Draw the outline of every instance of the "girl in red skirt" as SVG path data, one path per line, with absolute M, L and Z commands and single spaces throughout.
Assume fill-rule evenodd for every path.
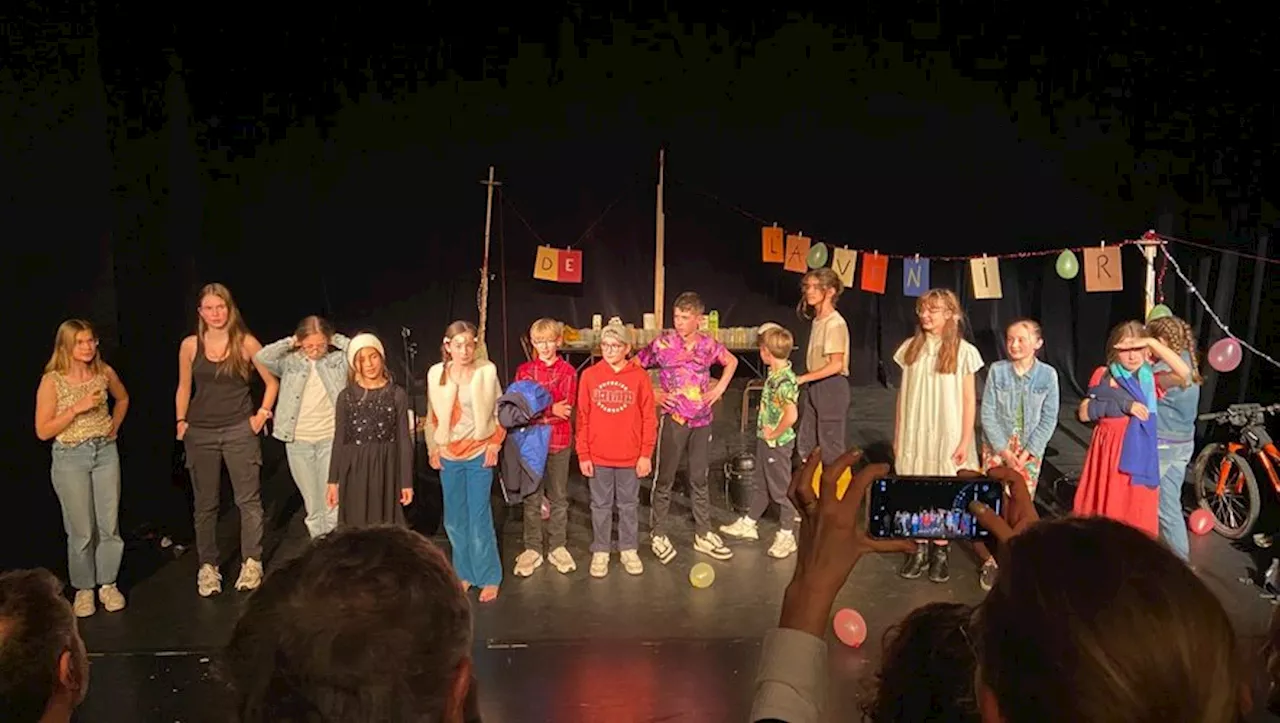
M 1087 398 L 1081 402 L 1079 413 L 1082 422 L 1096 422 L 1074 500 L 1074 513 L 1078 515 L 1102 515 L 1128 524 L 1158 538 L 1158 508 L 1160 475 L 1156 428 L 1157 401 L 1162 392 L 1156 383 L 1152 366 L 1153 357 L 1167 364 L 1175 375 L 1185 378 L 1190 373 L 1184 361 L 1161 342 L 1149 336 L 1141 322 L 1131 321 L 1117 326 L 1110 334 L 1107 347 L 1108 366 L 1098 367 L 1092 376 Z

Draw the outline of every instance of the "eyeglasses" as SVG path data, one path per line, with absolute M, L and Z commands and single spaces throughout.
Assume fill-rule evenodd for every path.
M 601 348 L 604 349 L 616 350 L 625 349 L 627 345 L 622 343 L 614 342 L 601 342 Z

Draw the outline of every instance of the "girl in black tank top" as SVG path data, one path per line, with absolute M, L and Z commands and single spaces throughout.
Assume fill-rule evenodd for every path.
M 223 428 L 246 422 L 253 412 L 249 380 L 235 373 L 230 369 L 219 369 L 223 365 L 214 363 L 207 358 L 203 340 L 197 337 L 197 349 L 192 368 L 192 376 L 195 388 L 187 416 L 189 426 L 205 428 Z

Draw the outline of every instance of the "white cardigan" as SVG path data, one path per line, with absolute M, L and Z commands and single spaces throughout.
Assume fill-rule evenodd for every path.
M 453 408 L 457 399 L 458 386 L 446 373 L 446 365 L 442 362 L 432 366 L 427 373 L 427 396 L 430 413 L 425 433 L 428 449 L 431 455 L 449 444 Z M 469 385 L 473 416 L 475 423 L 475 439 L 480 440 L 486 439 L 495 433 L 497 426 L 497 414 L 496 403 L 502 392 L 494 363 L 487 361 L 477 361 Z M 432 414 L 439 423 L 434 426 L 429 423 Z M 446 383 L 441 384 L 442 375 Z

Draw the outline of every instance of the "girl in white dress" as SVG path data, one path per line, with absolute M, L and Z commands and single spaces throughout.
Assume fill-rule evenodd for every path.
M 916 305 L 918 324 L 914 335 L 900 345 L 893 358 L 904 371 L 897 403 L 894 438 L 895 468 L 898 475 L 954 475 L 961 469 L 979 470 L 981 464 L 975 443 L 976 389 L 975 374 L 984 364 L 978 349 L 962 338 L 963 313 L 956 293 L 945 289 L 931 289 L 919 298 Z M 949 579 L 947 547 L 944 541 L 936 541 L 930 556 L 927 544 L 921 540 L 899 573 L 908 580 L 920 577 L 927 567 L 931 581 L 944 582 Z

